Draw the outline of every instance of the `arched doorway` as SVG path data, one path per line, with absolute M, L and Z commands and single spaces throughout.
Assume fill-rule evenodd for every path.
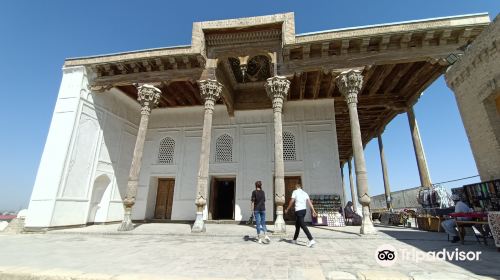
M 92 223 L 96 222 L 96 220 L 104 222 L 106 219 L 106 213 L 107 209 L 102 204 L 104 195 L 106 191 L 110 185 L 111 181 L 107 175 L 104 174 L 97 177 L 94 182 L 92 190 L 92 194 L 89 207 L 89 214 L 87 220 L 88 223 Z

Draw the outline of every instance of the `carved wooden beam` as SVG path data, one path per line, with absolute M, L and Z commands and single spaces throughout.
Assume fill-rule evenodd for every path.
M 139 65 L 138 62 L 131 62 L 129 63 L 130 67 L 131 68 L 132 68 L 133 73 L 139 73 L 140 71 L 141 70 Z
M 183 58 L 183 62 L 187 69 L 190 69 L 191 67 L 191 61 L 190 63 L 189 57 L 185 56 Z
M 439 39 L 439 45 L 446 45 L 448 40 L 451 38 L 452 30 L 450 29 L 446 29 L 448 30 L 444 30 Z
M 381 72 L 377 77 L 377 78 L 370 88 L 368 95 L 373 95 L 378 92 L 380 87 L 387 77 L 392 71 L 396 65 L 394 64 L 390 64 L 384 66 Z
M 187 81 L 187 87 L 188 91 L 190 91 L 195 99 L 196 99 L 197 103 L 197 104 L 201 105 L 205 104 L 204 103 L 199 92 L 197 88 L 196 81 L 192 80 L 191 81 Z
M 309 59 L 310 57 L 310 45 L 308 44 L 306 44 L 302 46 L 303 58 L 304 59 Z
M 155 63 L 160 71 L 164 71 L 165 70 L 165 66 L 163 62 L 160 58 L 156 58 L 155 61 Z
M 189 90 L 184 86 L 178 83 L 172 83 L 171 88 L 172 86 L 173 90 L 185 100 L 187 101 L 187 105 L 197 105 L 198 103 L 197 101 Z
M 425 47 L 429 46 L 431 41 L 434 37 L 435 31 L 434 31 L 431 30 L 426 32 L 423 39 L 422 46 Z
M 105 71 L 107 74 L 108 75 L 113 75 L 115 74 L 113 69 L 112 69 L 110 64 L 104 64 L 103 66 Z
M 425 61 L 430 57 L 438 58 L 438 59 L 447 57 L 450 53 L 455 52 L 462 46 L 456 43 L 442 46 L 431 46 L 419 48 L 414 48 L 410 51 L 407 49 L 399 49 L 376 52 L 370 52 L 369 55 L 360 53 L 361 54 L 349 54 L 345 56 L 341 55 L 334 55 L 326 57 L 297 60 L 291 60 L 283 64 L 281 70 L 282 75 L 291 75 L 295 72 L 317 71 L 326 67 L 333 69 L 343 69 L 357 67 L 363 67 L 366 65 L 376 65 L 402 63 Z
M 323 74 L 323 71 L 318 71 L 313 82 L 312 90 L 313 98 L 314 99 L 316 99 L 318 96 L 320 91 L 322 78 Z
M 331 98 L 333 95 L 336 85 L 336 81 L 340 73 L 338 72 L 333 72 L 332 70 L 331 75 L 331 77 L 329 85 L 327 89 L 326 96 L 327 98 Z
M 328 57 L 329 55 L 329 49 L 330 43 L 328 42 L 324 42 L 323 44 L 322 42 L 321 57 Z
M 169 57 L 168 60 L 169 63 L 173 70 L 174 68 L 174 70 L 178 69 L 178 66 L 176 61 L 174 57 Z
M 162 98 L 164 98 L 170 106 L 177 106 L 178 104 L 177 102 L 168 88 L 168 82 L 163 82 L 162 85 Z
M 375 73 L 375 69 L 376 67 L 372 65 L 369 65 L 365 67 L 363 75 L 363 81 L 362 86 L 359 92 L 360 95 L 363 95 L 363 93 L 366 89 L 371 77 Z
M 142 63 L 143 67 L 147 70 L 145 71 L 149 71 L 148 72 L 152 71 L 152 66 L 149 62 L 148 60 L 143 60 Z
M 349 43 L 349 39 L 343 39 L 341 42 L 341 55 L 344 55 L 348 53 Z
M 462 34 L 460 35 L 458 40 L 460 45 L 462 45 L 468 42 L 469 39 L 470 41 L 471 34 L 473 30 L 473 28 L 465 28 Z
M 382 39 L 379 46 L 379 50 L 382 51 L 387 50 L 389 42 L 390 42 L 390 35 L 386 35 L 382 36 Z
M 392 80 L 385 90 L 387 92 L 393 92 L 394 89 L 400 81 L 403 76 L 407 73 L 414 64 L 412 63 L 407 63 L 400 69 L 399 69 L 395 76 L 392 79 Z
M 447 66 L 433 66 L 430 71 L 429 71 L 423 75 L 427 75 L 425 78 L 421 79 L 427 81 L 417 86 L 414 90 L 417 94 L 414 94 L 407 102 L 409 106 L 407 107 L 411 106 L 416 103 L 422 92 L 433 82 L 440 76 L 445 72 Z
M 136 73 L 124 74 L 117 75 L 111 76 L 103 76 L 95 78 L 92 85 L 99 86 L 110 85 L 114 86 L 125 85 L 130 85 L 134 83 L 146 83 L 166 81 L 184 80 L 191 79 L 198 79 L 202 72 L 202 69 L 196 68 L 189 69 L 185 69 L 171 70 Z
M 185 106 L 190 105 L 186 98 L 183 95 L 179 90 L 173 83 L 169 83 L 167 87 L 167 90 L 170 96 L 171 95 L 176 101 L 178 106 Z
M 400 42 L 400 47 L 401 49 L 405 49 L 408 48 L 408 44 L 411 40 L 412 33 L 406 33 L 404 34 L 403 34 L 401 39 Z
M 369 42 L 370 44 L 370 38 L 362 38 L 362 41 L 360 47 L 360 51 L 361 53 L 365 53 L 368 52 Z
M 224 72 L 219 68 L 215 69 L 216 80 L 223 84 L 221 95 L 221 97 L 226 105 L 229 116 L 233 117 L 234 115 L 234 89 L 233 89 L 229 80 Z
M 427 74 L 431 72 L 436 68 L 430 64 L 427 63 L 421 67 L 416 71 L 415 71 L 405 84 L 405 86 L 401 89 L 401 93 L 404 94 L 413 93 L 417 93 L 417 88 L 421 81 L 425 80 Z M 420 95 L 419 93 L 416 95 Z
M 120 72 L 122 74 L 127 74 L 129 71 L 128 67 L 124 64 L 120 63 L 121 64 L 117 64 L 117 68 Z
M 305 93 L 307 78 L 307 72 L 303 72 L 300 77 L 300 83 L 299 100 L 305 99 L 304 98 Z

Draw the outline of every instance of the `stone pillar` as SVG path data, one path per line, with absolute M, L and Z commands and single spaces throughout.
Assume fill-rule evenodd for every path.
M 123 202 L 124 206 L 124 218 L 118 230 L 119 231 L 131 231 L 134 227 L 131 217 L 132 208 L 135 203 L 135 199 L 137 194 L 138 182 L 142 159 L 145 139 L 148 125 L 149 117 L 151 111 L 158 103 L 161 93 L 159 89 L 151 85 L 144 84 L 144 85 L 138 87 L 138 100 L 141 105 L 141 117 L 136 141 L 131 165 L 128 179 L 126 195 Z
M 360 71 L 352 70 L 342 72 L 337 80 L 337 85 L 344 96 L 347 102 L 350 118 L 352 145 L 353 149 L 356 177 L 356 182 L 359 200 L 362 206 L 362 223 L 360 231 L 361 234 L 371 234 L 376 232 L 370 217 L 370 210 L 369 206 L 370 202 L 370 197 L 368 193 L 368 183 L 367 174 L 360 127 L 357 108 L 357 96 L 362 86 L 363 77 Z
M 340 166 L 341 178 L 341 185 L 343 193 L 343 194 L 342 201 L 343 199 L 342 207 L 345 207 L 347 203 L 346 192 L 344 177 L 343 168 L 344 165 L 342 164 L 341 168 Z
M 351 200 L 353 204 L 353 211 L 357 213 L 357 201 L 356 194 L 353 177 L 352 173 L 352 169 L 351 158 L 350 160 L 349 158 L 348 163 L 349 179 L 350 183 L 351 199 L 353 200 Z
M 409 122 L 412 138 L 419 174 L 421 183 L 421 187 L 429 187 L 432 185 L 427 165 L 424 151 L 419 131 L 417 122 L 416 121 L 414 112 L 412 107 L 408 109 L 407 114 Z
M 286 225 L 283 216 L 283 206 L 285 202 L 284 170 L 283 150 L 282 127 L 282 112 L 283 104 L 286 99 L 289 90 L 290 84 L 286 77 L 276 76 L 269 78 L 266 82 L 265 87 L 268 95 L 272 100 L 274 119 L 274 139 L 275 183 L 274 182 L 275 189 L 276 219 L 274 226 L 274 234 L 282 234 L 286 233 Z
M 204 105 L 205 109 L 204 114 L 204 119 L 199 167 L 197 179 L 197 192 L 195 201 L 196 209 L 196 219 L 192 228 L 193 233 L 205 232 L 206 228 L 203 218 L 203 211 L 206 204 L 207 191 L 210 148 L 212 123 L 213 113 L 215 102 L 219 97 L 222 90 L 222 84 L 215 80 L 206 79 L 198 81 L 201 96 L 204 100 Z
M 389 182 L 387 168 L 384 151 L 382 139 L 381 135 L 379 133 L 378 137 L 378 141 L 380 156 L 381 163 L 383 175 L 384 186 L 386 201 L 387 207 L 388 209 L 392 209 L 392 205 L 391 200 L 392 200 Z

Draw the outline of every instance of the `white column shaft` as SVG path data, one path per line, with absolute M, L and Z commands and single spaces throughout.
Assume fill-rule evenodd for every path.
M 384 149 L 381 135 L 378 136 L 378 141 L 380 156 L 382 170 L 383 176 L 385 194 L 387 207 L 389 209 L 393 208 L 392 207 L 391 200 L 392 200 L 389 181 L 388 176 L 387 165 L 386 163 Z

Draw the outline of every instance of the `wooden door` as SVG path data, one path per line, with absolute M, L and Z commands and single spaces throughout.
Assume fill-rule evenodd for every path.
M 155 219 L 171 219 L 173 201 L 173 197 L 175 181 L 174 179 L 159 179 L 158 186 L 157 194 L 155 212 L 155 216 L 154 214 Z
M 299 176 L 296 176 L 292 177 L 285 177 L 284 182 L 285 180 L 285 200 L 284 211 L 288 206 L 289 202 L 293 192 L 295 189 L 296 184 L 301 183 L 301 177 Z M 285 221 L 295 221 L 294 208 L 293 206 L 288 213 L 289 214 L 284 214 L 284 217 Z

